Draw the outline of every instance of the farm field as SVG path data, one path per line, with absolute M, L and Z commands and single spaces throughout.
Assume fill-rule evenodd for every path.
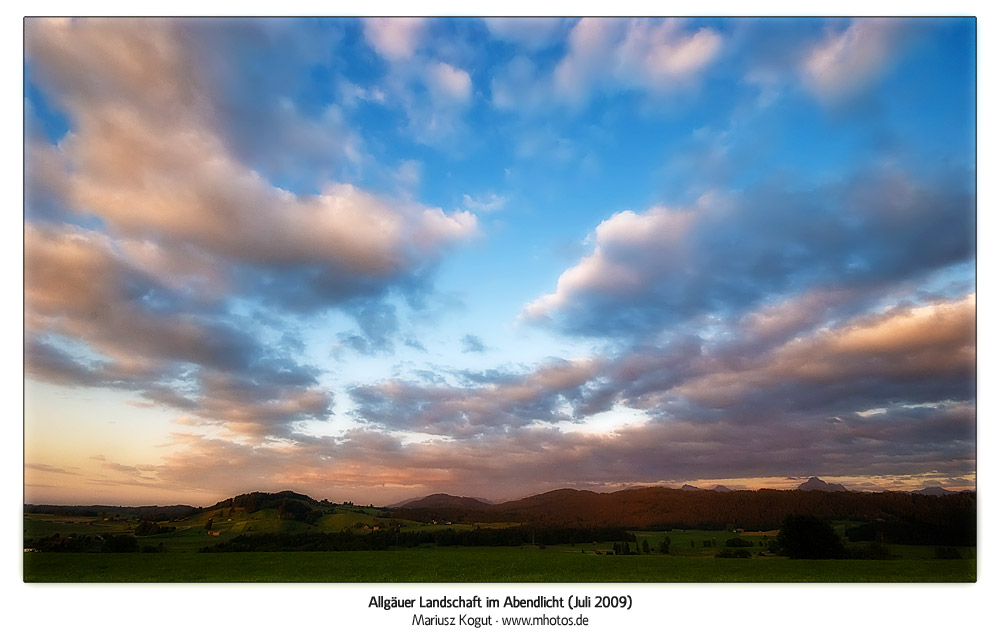
M 780 557 L 757 557 L 749 560 L 661 555 L 605 556 L 569 548 L 481 548 L 456 547 L 379 551 L 236 553 L 210 554 L 173 552 L 149 554 L 24 553 L 24 581 L 29 582 L 449 582 L 781 582 L 967 582 L 976 580 L 975 559 L 951 560 L 916 559 L 878 560 L 791 560 Z

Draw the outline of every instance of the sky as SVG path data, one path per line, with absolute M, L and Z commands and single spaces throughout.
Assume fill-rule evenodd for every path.
M 607 492 L 633 486 L 794 487 L 813 475 L 859 490 L 976 487 L 976 21 L 968 18 L 631 19 L 28 19 L 24 35 L 24 500 L 32 503 L 205 505 L 242 492 L 292 490 L 335 501 L 384 504 L 438 492 L 505 500 L 565 487 Z

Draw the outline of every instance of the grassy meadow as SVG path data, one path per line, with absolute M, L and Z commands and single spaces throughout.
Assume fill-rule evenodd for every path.
M 613 543 L 509 547 L 424 547 L 383 551 L 198 553 L 201 548 L 247 533 L 353 530 L 360 535 L 386 522 L 375 509 L 345 508 L 323 516 L 313 524 L 281 519 L 269 508 L 251 513 L 207 512 L 182 520 L 163 524 L 176 527 L 172 532 L 139 537 L 139 546 L 163 548 L 159 553 L 24 553 L 23 578 L 27 582 L 553 582 L 967 582 L 976 580 L 975 548 L 960 548 L 962 560 L 934 560 L 934 547 L 891 545 L 893 560 L 791 560 L 768 552 L 767 544 L 777 533 L 688 530 L 634 532 L 640 549 L 645 541 L 653 553 L 611 556 Z M 137 521 L 112 517 L 56 516 L 45 514 L 25 514 L 24 535 L 27 540 L 47 536 L 122 534 L 134 530 Z M 730 538 L 739 536 L 752 542 L 751 559 L 723 559 L 714 557 Z M 465 529 L 474 526 L 393 521 L 404 530 Z M 669 554 L 657 553 L 664 536 L 670 536 Z M 210 518 L 217 535 L 210 535 L 206 526 Z
M 967 582 L 976 580 L 976 560 L 794 560 L 772 556 L 747 560 L 665 555 L 608 556 L 562 548 L 485 548 L 453 547 L 375 551 L 241 553 L 207 554 L 173 552 L 150 554 L 137 553 L 123 554 L 24 553 L 24 578 L 26 582 L 369 582 L 445 582 L 554 582 L 662 582 L 723 582 Z

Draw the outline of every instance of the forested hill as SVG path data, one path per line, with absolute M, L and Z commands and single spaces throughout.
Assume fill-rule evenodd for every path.
M 199 513 L 234 507 L 247 513 L 252 513 L 265 509 L 278 509 L 281 513 L 304 514 L 314 511 L 321 513 L 324 509 L 333 506 L 327 501 L 318 501 L 306 495 L 288 491 L 282 491 L 277 493 L 255 492 L 240 495 L 220 501 L 210 507 L 197 507 L 185 505 L 157 506 L 80 505 L 76 506 L 25 504 L 24 509 L 25 513 L 40 513 L 82 517 L 133 517 L 143 520 L 154 521 L 179 520 Z
M 220 501 L 214 505 L 207 508 L 209 511 L 218 509 L 229 508 L 243 509 L 249 513 L 271 508 L 278 508 L 291 502 L 300 503 L 304 506 L 311 508 L 320 508 L 331 505 L 327 500 L 318 501 L 306 495 L 290 491 L 282 491 L 277 493 L 255 492 L 240 495 Z
M 729 526 L 762 530 L 777 528 L 787 515 L 795 513 L 811 514 L 825 520 L 842 519 L 874 520 L 879 519 L 904 520 L 943 526 L 966 523 L 975 531 L 976 495 L 970 492 L 939 496 L 894 492 L 871 493 L 780 490 L 733 491 L 729 492 L 695 491 L 661 488 L 643 488 L 607 493 L 562 489 L 510 502 L 466 508 L 449 506 L 413 508 L 408 504 L 392 513 L 399 518 L 427 521 L 432 519 L 460 522 L 517 522 L 555 526 L 621 526 L 631 528 L 719 528 Z

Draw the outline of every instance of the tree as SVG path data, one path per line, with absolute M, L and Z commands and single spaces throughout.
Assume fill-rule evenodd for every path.
M 659 545 L 659 552 L 662 554 L 668 554 L 669 552 L 671 541 L 669 537 L 665 536 L 661 541 Z M 692 547 L 693 545 L 693 539 L 692 542 Z
M 649 544 L 647 540 L 643 540 L 642 545 L 642 551 L 645 555 L 650 553 L 650 549 Z
M 842 541 L 830 524 L 814 516 L 805 514 L 791 514 L 784 519 L 777 540 L 784 554 L 792 558 L 820 559 L 845 557 L 845 549 Z
M 105 536 L 102 552 L 118 553 L 135 552 L 139 551 L 139 547 L 138 542 L 134 536 L 124 535 L 109 535 Z

